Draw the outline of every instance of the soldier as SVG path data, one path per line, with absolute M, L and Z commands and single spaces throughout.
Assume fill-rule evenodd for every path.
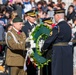
M 51 62 L 49 62 L 48 65 L 45 65 L 42 70 L 42 75 L 51 75 Z M 47 18 L 46 18 L 41 21 L 45 24 L 43 25 L 45 25 L 52 29 L 52 26 L 53 22 L 51 18 L 51 17 Z M 50 47 L 49 49 L 50 50 L 44 53 L 43 52 L 43 56 L 47 59 L 51 59 L 51 55 L 52 51 Z
M 23 21 L 20 17 L 16 16 L 13 20 L 13 28 L 9 31 L 7 31 L 6 38 L 6 43 L 8 47 L 7 49 L 6 58 L 6 63 L 9 68 L 9 75 L 26 75 L 26 71 L 25 73 L 23 69 L 25 57 L 25 49 L 26 51 L 25 46 L 25 42 L 26 38 L 25 34 L 21 31 L 23 25 Z
M 31 10 L 25 13 L 27 16 L 27 20 L 25 24 L 24 23 L 25 27 L 24 25 L 22 29 L 26 35 L 26 37 L 29 37 L 29 33 L 32 31 L 33 27 L 34 27 L 37 25 L 35 24 L 36 20 L 36 15 L 35 11 Z
M 32 45 L 31 42 L 31 40 L 27 40 L 30 38 L 30 33 L 32 30 L 36 25 L 35 23 L 36 19 L 36 13 L 32 10 L 29 11 L 24 14 L 27 14 L 27 20 L 25 24 L 22 29 L 26 35 L 27 39 L 26 38 L 27 42 L 28 46 L 27 44 L 28 51 L 31 51 L 32 47 L 33 49 L 34 43 L 32 43 Z M 36 70 L 37 72 L 36 67 L 34 64 L 35 63 L 31 63 L 33 62 L 30 60 L 30 54 L 29 57 L 27 59 L 27 65 L 26 63 L 27 67 L 27 75 L 36 75 L 37 74 Z M 31 45 L 31 47 L 30 45 L 31 44 Z
M 45 26 L 46 24 L 48 26 L 52 29 L 56 24 L 53 23 L 53 20 L 50 16 L 49 18 L 45 18 L 42 20 Z
M 54 14 L 55 20 L 57 24 L 52 30 L 52 33 L 51 34 L 44 43 L 43 48 L 42 46 L 42 51 L 46 51 L 50 45 L 51 46 L 52 46 L 53 53 L 52 56 L 52 75 L 73 75 L 73 59 L 72 48 L 68 43 L 71 39 L 71 28 L 70 27 L 64 19 L 64 14 L 65 10 L 61 9 L 58 9 L 54 11 Z

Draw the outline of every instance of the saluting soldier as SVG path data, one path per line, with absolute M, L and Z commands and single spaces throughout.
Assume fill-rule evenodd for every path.
M 8 47 L 7 49 L 6 58 L 6 64 L 8 65 L 9 69 L 9 75 L 26 75 L 26 71 L 25 73 L 23 69 L 25 57 L 25 49 L 26 51 L 25 47 L 25 43 L 26 37 L 24 33 L 24 32 L 21 31 L 23 25 L 23 21 L 20 17 L 16 16 L 13 20 L 13 28 L 9 31 L 7 32 L 6 37 L 6 43 Z
M 52 75 L 73 75 L 73 59 L 72 48 L 68 43 L 71 39 L 71 28 L 70 27 L 64 19 L 64 16 L 65 10 L 61 9 L 58 9 L 54 11 L 54 14 L 55 20 L 57 24 L 52 30 L 52 33 L 50 35 L 44 43 L 43 47 L 42 48 L 43 51 L 47 50 L 49 46 L 52 46 L 53 53 L 52 56 Z

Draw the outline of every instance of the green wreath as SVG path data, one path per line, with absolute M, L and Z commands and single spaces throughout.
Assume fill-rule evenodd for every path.
M 32 56 L 35 62 L 38 66 L 39 67 L 43 67 L 45 64 L 48 65 L 48 62 L 52 60 L 49 60 L 43 57 L 41 51 L 39 49 L 39 42 L 41 38 L 44 40 L 46 40 L 50 33 L 52 29 L 49 28 L 49 27 L 42 24 L 37 26 L 36 26 L 34 30 L 31 34 L 35 43 L 36 43 L 36 48 L 33 49 L 34 52 L 33 53 L 31 56 Z

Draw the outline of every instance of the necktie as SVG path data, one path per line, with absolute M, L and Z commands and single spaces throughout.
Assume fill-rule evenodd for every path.
M 35 22 L 32 26 L 33 29 L 36 25 Z
M 32 25 L 32 28 L 34 28 L 34 25 Z
M 20 35 L 21 33 L 21 31 L 19 31 L 16 33 Z

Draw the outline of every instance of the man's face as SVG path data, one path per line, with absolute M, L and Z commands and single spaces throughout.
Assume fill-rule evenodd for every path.
M 23 25 L 23 22 L 15 22 L 17 23 L 13 23 L 13 25 L 17 30 L 21 30 Z
M 29 22 L 34 23 L 36 21 L 36 17 L 33 17 L 29 16 L 28 19 Z
M 56 22 L 58 22 L 58 14 L 55 14 L 54 17 Z

